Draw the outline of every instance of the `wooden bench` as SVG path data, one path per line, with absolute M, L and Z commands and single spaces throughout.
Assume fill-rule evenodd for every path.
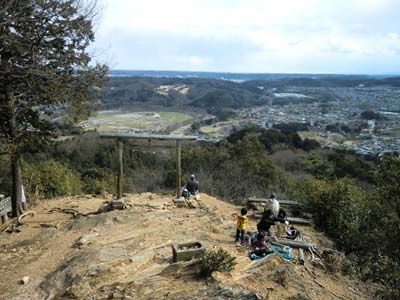
M 287 219 L 291 225 L 292 224 L 303 225 L 308 226 L 310 225 L 310 221 L 306 219 L 297 217 L 295 216 L 299 216 L 301 212 L 301 206 L 299 202 L 290 200 L 285 200 L 277 199 L 281 207 L 285 208 L 287 211 L 291 216 L 288 216 Z M 259 208 L 263 209 L 268 199 L 264 198 L 249 197 L 247 204 L 248 209 L 256 208 L 257 212 Z M 257 219 L 261 219 L 262 214 L 260 213 L 256 213 L 252 216 Z
M 277 199 L 278 203 L 279 201 L 280 207 L 284 208 L 287 212 L 293 216 L 300 216 L 302 208 L 299 202 L 290 200 L 285 200 Z M 262 198 L 250 197 L 247 202 L 247 208 L 259 211 L 259 210 L 263 210 L 268 199 L 264 198 Z
M 309 220 L 303 218 L 291 217 L 286 217 L 287 221 L 289 221 L 289 224 L 301 225 L 306 226 L 310 226 L 311 224 Z M 252 216 L 256 219 L 261 219 L 262 215 L 263 214 L 255 214 Z
M 5 198 L 3 194 L 2 196 L 0 193 L 0 216 L 3 224 L 4 223 L 8 220 L 8 213 L 12 211 L 11 197 Z

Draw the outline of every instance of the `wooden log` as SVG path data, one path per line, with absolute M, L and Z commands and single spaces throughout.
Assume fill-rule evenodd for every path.
M 291 225 L 292 224 L 303 225 L 310 226 L 311 224 L 309 220 L 302 218 L 291 217 L 287 217 L 287 219 Z
M 276 238 L 268 240 L 268 242 L 273 244 L 275 243 L 279 245 L 279 244 L 282 245 L 289 246 L 293 248 L 300 248 L 308 250 L 309 248 L 314 246 L 310 244 L 303 241 L 291 240 Z
M 248 202 L 261 203 L 266 203 L 267 199 L 263 198 L 256 198 L 252 197 L 248 199 Z
M 304 265 L 305 261 L 304 253 L 304 249 L 302 248 L 298 248 L 299 255 L 298 258 L 298 263 L 302 265 Z M 303 238 L 303 233 L 301 232 L 300 231 L 296 239 L 294 240 L 300 241 L 304 241 Z
M 304 254 L 304 249 L 302 248 L 298 248 L 299 256 L 299 260 L 298 258 L 299 264 L 304 265 L 305 261 Z

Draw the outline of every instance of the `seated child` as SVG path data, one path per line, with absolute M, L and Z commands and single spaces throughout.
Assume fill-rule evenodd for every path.
M 266 246 L 265 235 L 263 232 L 259 232 L 261 233 L 258 233 L 257 238 L 254 242 L 253 240 L 252 246 L 257 250 L 258 249 L 266 249 L 267 245 Z

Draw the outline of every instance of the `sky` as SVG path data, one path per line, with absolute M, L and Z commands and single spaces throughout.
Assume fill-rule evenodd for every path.
M 400 0 L 145 0 L 102 0 L 101 6 L 102 10 L 101 15 L 96 25 L 96 40 L 91 49 L 97 59 L 107 63 L 111 69 L 142 70 L 172 70 L 265 73 L 330 73 L 353 74 L 400 74 Z

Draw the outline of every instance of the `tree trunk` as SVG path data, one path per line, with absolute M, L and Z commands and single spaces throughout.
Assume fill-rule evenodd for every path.
M 20 213 L 21 201 L 21 186 L 22 182 L 20 164 L 20 156 L 18 152 L 17 141 L 17 127 L 15 101 L 15 97 L 7 90 L 6 94 L 8 99 L 9 105 L 10 120 L 9 129 L 9 135 L 11 139 L 11 149 L 10 157 L 11 161 L 12 179 L 12 213 L 14 217 L 18 217 Z
M 20 213 L 21 197 L 21 187 L 22 181 L 20 165 L 19 158 L 19 156 L 20 155 L 16 154 L 11 157 L 12 178 L 13 182 L 12 187 L 12 213 L 14 217 L 18 217 Z

